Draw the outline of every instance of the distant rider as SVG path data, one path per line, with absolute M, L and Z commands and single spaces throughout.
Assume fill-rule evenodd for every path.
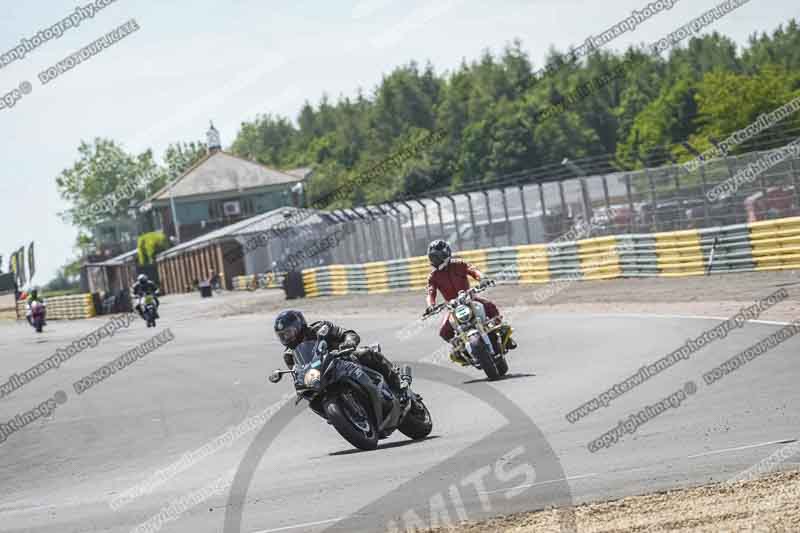
M 158 298 L 158 286 L 150 280 L 147 275 L 141 274 L 137 277 L 137 281 L 132 288 L 133 293 L 138 299 L 135 308 L 143 319 L 143 302 L 144 296 L 149 294 L 153 296 L 155 305 L 155 318 L 158 319 L 159 317 L 158 309 L 160 305 Z
M 32 317 L 32 313 L 31 306 L 34 301 L 38 302 L 42 305 L 43 313 L 43 324 L 47 325 L 46 324 L 46 308 L 43 297 L 40 296 L 38 287 L 33 287 L 29 292 L 26 299 L 26 319 L 32 327 L 33 326 Z
M 276 318 L 274 324 L 274 331 L 281 344 L 286 347 L 283 356 L 285 364 L 291 369 L 295 366 L 293 351 L 301 342 L 308 340 L 325 340 L 329 350 L 342 350 L 348 348 L 357 348 L 360 342 L 360 337 L 355 331 L 342 328 L 328 321 L 318 321 L 308 324 L 302 312 L 294 310 L 284 310 Z M 400 376 L 393 364 L 382 354 L 367 347 L 361 347 L 352 352 L 352 356 L 361 364 L 380 373 L 384 378 L 391 389 L 400 395 L 401 399 L 405 399 L 407 384 Z
M 219 274 L 213 269 L 210 269 L 208 282 L 213 290 L 221 290 L 220 278 Z
M 436 301 L 437 291 L 441 292 L 445 300 L 452 300 L 458 296 L 459 291 L 467 291 L 470 287 L 469 277 L 482 283 L 478 286 L 485 286 L 484 275 L 474 266 L 461 260 L 452 258 L 452 251 L 449 243 L 443 240 L 436 240 L 431 242 L 428 248 L 428 258 L 433 269 L 429 275 L 427 287 L 427 305 L 426 314 L 432 310 Z M 449 343 L 455 333 L 446 315 L 439 331 L 440 336 L 444 341 Z M 475 297 L 474 300 L 483 303 L 487 318 L 496 318 L 499 314 L 499 310 L 491 301 L 481 298 Z M 518 346 L 510 337 L 507 346 L 510 351 Z

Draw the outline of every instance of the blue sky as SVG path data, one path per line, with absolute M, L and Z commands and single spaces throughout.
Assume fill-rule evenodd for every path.
M 202 140 L 210 118 L 214 120 L 225 147 L 231 143 L 241 122 L 261 113 L 277 113 L 294 119 L 306 98 L 316 104 L 324 91 L 333 97 L 354 94 L 360 86 L 368 95 L 386 72 L 411 60 L 431 61 L 439 72 L 456 68 L 463 58 L 474 59 L 486 48 L 498 51 L 514 38 L 520 38 L 538 69 L 550 46 L 562 50 L 580 44 L 645 6 L 649 0 L 568 1 L 564 0 L 486 2 L 475 0 L 358 0 L 354 1 L 186 0 L 168 2 L 119 0 L 90 19 L 0 70 L 0 96 L 29 80 L 33 90 L 12 108 L 0 110 L 0 250 L 7 268 L 7 253 L 35 240 L 39 265 L 35 283 L 45 284 L 72 255 L 76 231 L 56 215 L 68 207 L 59 197 L 54 178 L 77 159 L 78 143 L 100 136 L 115 139 L 129 151 L 137 153 L 149 147 L 160 157 L 169 142 Z M 0 53 L 58 21 L 89 1 L 14 2 L 1 0 Z M 753 0 L 706 30 L 716 30 L 743 44 L 752 32 L 768 32 L 800 13 L 796 0 Z M 718 0 L 679 0 L 672 9 L 656 15 L 606 47 L 620 50 L 631 44 L 654 41 L 717 4 Z M 36 74 L 132 18 L 136 19 L 140 30 L 42 87 Z

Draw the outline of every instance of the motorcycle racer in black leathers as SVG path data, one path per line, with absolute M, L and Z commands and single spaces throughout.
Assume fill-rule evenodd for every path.
M 153 296 L 155 307 L 155 318 L 160 318 L 158 311 L 160 304 L 158 297 L 158 286 L 148 278 L 145 274 L 142 274 L 137 277 L 137 282 L 133 285 L 132 290 L 133 294 L 138 298 L 135 308 L 143 319 L 143 306 L 142 308 L 143 297 L 148 294 L 154 295 Z
M 275 333 L 279 340 L 286 348 L 283 354 L 284 361 L 289 369 L 295 367 L 293 351 L 301 342 L 308 340 L 325 340 L 329 350 L 340 350 L 348 348 L 357 348 L 351 355 L 361 364 L 380 373 L 384 378 L 389 386 L 404 399 L 407 384 L 400 376 L 399 372 L 383 354 L 368 347 L 358 348 L 360 341 L 360 337 L 355 331 L 342 328 L 329 321 L 316 321 L 308 325 L 301 311 L 287 310 L 280 313 L 276 318 L 274 325 Z

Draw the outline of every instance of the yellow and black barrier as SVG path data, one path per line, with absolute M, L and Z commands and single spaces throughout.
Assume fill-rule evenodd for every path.
M 82 294 L 80 295 L 60 296 L 49 298 L 45 297 L 44 302 L 46 306 L 47 320 L 71 320 L 92 318 L 96 316 L 96 311 L 93 299 L 91 294 Z M 17 301 L 17 317 L 23 320 L 26 314 L 27 306 L 25 301 Z
M 781 219 L 720 227 L 647 234 L 630 234 L 592 238 L 577 241 L 515 246 L 459 252 L 455 256 L 473 264 L 489 276 L 505 282 L 524 284 L 539 284 L 561 279 L 601 280 L 629 277 L 677 277 L 736 272 L 800 269 L 800 217 Z M 352 294 L 368 294 L 425 288 L 430 269 L 426 256 L 356 265 L 332 265 L 302 270 L 307 297 Z
M 261 288 L 269 289 L 280 288 L 282 287 L 283 274 L 279 272 L 276 276 L 271 273 L 265 273 L 267 274 L 237 276 L 232 278 L 233 290 L 253 290 Z

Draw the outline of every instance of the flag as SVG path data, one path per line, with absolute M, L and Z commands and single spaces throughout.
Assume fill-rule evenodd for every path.
M 17 252 L 17 261 L 19 285 L 21 287 L 26 286 L 27 280 L 25 262 L 25 249 L 24 245 Z
M 34 242 L 30 242 L 28 249 L 28 269 L 30 280 L 32 281 L 35 273 L 35 269 L 34 246 Z

